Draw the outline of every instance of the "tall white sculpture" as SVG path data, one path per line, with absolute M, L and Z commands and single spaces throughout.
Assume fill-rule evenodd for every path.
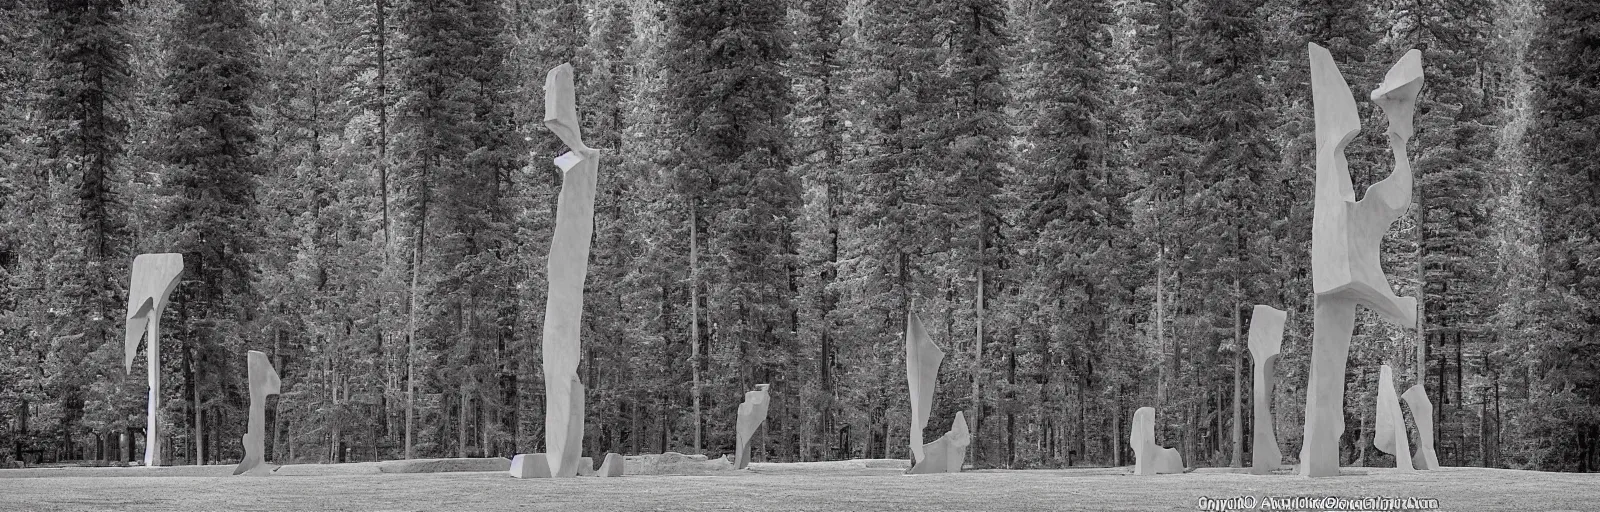
M 1412 49 L 1389 72 L 1371 98 L 1382 107 L 1389 120 L 1388 138 L 1396 162 L 1391 176 L 1370 186 L 1361 201 L 1356 200 L 1343 149 L 1360 129 L 1356 106 L 1349 88 L 1326 49 L 1311 43 L 1309 48 L 1316 135 L 1316 175 L 1312 257 L 1313 289 L 1315 296 L 1313 347 L 1299 475 L 1329 476 L 1338 474 L 1338 441 L 1344 430 L 1343 405 L 1345 371 L 1357 304 L 1368 306 L 1389 321 L 1414 330 L 1417 320 L 1415 298 L 1395 296 L 1378 262 L 1381 240 L 1390 225 L 1404 213 L 1410 201 L 1413 182 L 1405 145 L 1413 132 L 1411 119 L 1418 90 L 1422 84 L 1421 53 Z
M 1280 467 L 1282 458 L 1275 436 L 1275 427 L 1270 406 L 1272 394 L 1276 379 L 1276 365 L 1280 352 L 1284 327 L 1287 316 L 1286 312 L 1264 305 L 1255 305 L 1252 315 L 1248 341 L 1249 350 L 1252 354 L 1254 373 L 1254 408 L 1252 474 L 1267 474 Z
M 1385 364 L 1380 367 L 1379 385 L 1377 397 L 1374 446 L 1384 452 L 1395 456 L 1397 469 L 1412 470 L 1412 462 L 1402 413 L 1393 381 L 1393 372 L 1389 365 Z
M 749 444 L 754 432 L 765 422 L 770 404 L 769 384 L 757 384 L 754 390 L 746 393 L 744 401 L 738 409 L 737 414 L 736 432 L 737 436 L 735 469 L 745 469 L 750 461 Z
M 1433 408 L 1431 401 L 1427 396 L 1423 384 L 1416 384 L 1401 395 L 1411 411 L 1416 424 L 1419 435 L 1419 445 L 1413 459 L 1413 465 L 1415 469 L 1428 470 L 1435 470 L 1440 467 L 1434 447 Z
M 911 400 L 911 412 L 910 447 L 916 461 L 921 462 L 925 458 L 923 438 L 923 432 L 931 411 L 938 370 L 944 356 L 943 351 L 932 342 L 919 318 L 914 312 L 908 315 L 906 337 L 906 359 L 908 382 L 908 389 Z
M 576 374 L 580 355 L 580 333 L 587 262 L 593 230 L 593 207 L 600 154 L 586 146 L 581 137 L 575 103 L 573 70 L 570 64 L 563 64 L 548 72 L 545 88 L 545 124 L 570 150 L 556 158 L 555 163 L 564 173 L 558 205 L 553 239 L 547 263 L 548 291 L 543 334 L 543 368 L 546 384 L 546 444 L 552 477 L 576 477 L 582 444 L 584 387 Z
M 147 407 L 146 448 L 143 462 L 146 467 L 164 465 L 161 453 L 160 407 L 161 409 L 159 322 L 163 312 L 184 268 L 182 255 L 174 253 L 143 254 L 136 257 L 132 264 L 125 332 L 125 373 L 130 373 L 140 340 L 147 337 L 147 380 L 149 388 Z
M 264 462 L 265 403 L 266 395 L 280 394 L 281 382 L 279 376 L 264 353 L 252 350 L 247 352 L 247 368 L 250 403 L 247 430 L 243 440 L 245 455 L 234 471 L 233 475 L 248 474 L 254 476 L 262 476 L 271 474 Z

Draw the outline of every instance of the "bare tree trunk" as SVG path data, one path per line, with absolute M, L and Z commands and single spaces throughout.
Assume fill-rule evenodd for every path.
M 701 395 L 699 379 L 700 357 L 699 351 L 700 343 L 698 316 L 698 293 L 697 206 L 691 198 L 690 209 L 691 245 L 690 249 L 691 323 L 691 356 L 692 378 L 692 394 L 694 417 L 694 450 L 696 454 L 702 453 L 702 432 Z
M 1488 460 L 1488 404 L 1489 402 L 1488 393 L 1482 393 L 1480 406 L 1479 443 L 1478 443 L 1480 463 L 1480 467 L 1489 467 Z M 1484 372 L 1488 373 L 1490 368 L 1489 366 L 1490 362 L 1486 350 L 1483 358 Z
M 1455 334 L 1456 346 L 1456 380 L 1455 387 L 1456 397 L 1455 404 L 1457 413 L 1449 418 L 1458 418 L 1465 414 L 1465 404 L 1462 392 L 1463 380 L 1463 347 L 1462 332 L 1458 329 Z M 1456 466 L 1466 466 L 1466 458 L 1465 421 L 1461 421 L 1456 424 L 1457 441 L 1454 451 L 1455 457 Z
M 329 353 L 328 364 L 332 407 L 329 412 L 329 418 L 331 434 L 330 439 L 330 462 L 343 462 L 344 454 L 342 447 L 343 436 L 342 427 L 342 418 L 340 413 L 340 377 L 333 356 Z
M 970 445 L 971 454 L 970 459 L 976 467 L 980 463 L 981 446 L 983 437 L 981 432 L 983 416 L 982 387 L 985 338 L 984 321 L 984 299 L 985 289 L 983 264 L 979 262 L 977 274 L 976 327 L 975 351 L 972 373 L 972 404 L 973 410 L 971 431 L 973 435 Z M 983 245 L 979 242 L 980 258 Z
M 1244 305 L 1235 301 L 1232 305 L 1234 325 L 1234 344 L 1235 348 L 1234 359 L 1233 417 L 1232 434 L 1232 454 L 1231 467 L 1242 468 L 1243 446 L 1242 373 L 1243 353 L 1246 347 L 1241 335 L 1242 331 L 1241 307 Z M 1236 298 L 1241 298 L 1240 283 L 1237 276 L 1234 281 L 1234 292 Z
M 1112 410 L 1112 432 L 1111 437 L 1113 445 L 1113 454 L 1112 458 L 1113 466 L 1119 467 L 1123 465 L 1122 458 L 1123 450 L 1121 441 L 1123 428 L 1121 423 L 1122 413 L 1121 406 L 1122 386 L 1117 383 Z
M 465 387 L 463 387 L 457 404 L 458 418 L 458 457 L 464 458 L 468 457 L 468 417 L 470 397 Z
M 1015 443 L 1016 429 L 1015 422 L 1016 416 L 1013 410 L 1006 410 L 1007 432 L 1007 467 L 1015 467 Z M 1008 373 L 1007 380 L 1010 385 L 1015 386 L 1016 382 L 1016 370 L 1017 366 L 1016 357 L 1016 331 L 1013 327 L 1011 335 L 1011 344 L 1008 356 Z
M 414 457 L 413 445 L 414 437 L 414 405 L 416 389 L 416 376 L 415 363 L 416 355 L 417 311 L 419 307 L 418 291 L 425 244 L 427 202 L 425 192 L 421 207 L 422 214 L 419 218 L 419 228 L 413 258 L 408 317 L 407 387 L 405 439 L 404 458 L 409 459 Z
M 1165 329 L 1164 256 L 1164 249 L 1158 249 L 1158 254 L 1156 268 L 1156 334 L 1157 346 L 1159 351 L 1157 359 L 1158 374 L 1156 407 L 1159 409 L 1166 406 L 1170 376 L 1165 361 L 1168 351 L 1164 334 Z
M 1423 194 L 1425 187 L 1412 187 L 1414 195 L 1413 212 L 1415 217 L 1417 256 L 1415 264 L 1415 271 L 1417 278 L 1416 306 L 1417 310 L 1416 339 L 1416 361 L 1417 367 L 1414 371 L 1415 378 L 1417 383 L 1424 383 L 1427 375 L 1426 355 L 1427 349 L 1426 327 L 1427 323 L 1425 314 L 1426 286 L 1425 252 L 1424 237 L 1426 217 L 1425 198 Z
M 1371 438 L 1368 434 L 1369 430 L 1368 424 L 1369 416 L 1369 409 L 1362 400 L 1358 399 L 1357 401 L 1361 414 L 1357 444 L 1357 457 L 1356 466 L 1366 466 L 1365 458 L 1369 445 L 1371 445 Z M 1363 367 L 1358 383 L 1365 383 L 1367 376 L 1367 368 Z
M 203 407 L 199 382 L 200 378 L 198 365 L 194 368 L 195 378 L 195 384 L 192 389 L 193 393 L 194 425 L 192 442 L 195 448 L 195 457 L 192 464 L 203 465 L 205 460 L 205 442 L 203 416 Z

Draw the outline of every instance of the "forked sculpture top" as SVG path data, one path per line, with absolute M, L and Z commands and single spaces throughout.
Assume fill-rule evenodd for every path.
M 126 319 L 125 344 L 125 373 L 130 373 L 140 340 L 147 337 L 147 380 L 148 386 L 146 439 L 143 463 L 146 467 L 163 465 L 161 450 L 160 412 L 161 408 L 159 321 L 171 295 L 177 285 L 184 268 L 183 255 L 174 253 L 140 254 L 132 263 Z
M 1416 298 L 1396 296 L 1379 264 L 1380 244 L 1389 226 L 1405 213 L 1412 197 L 1413 178 L 1405 147 L 1413 132 L 1411 119 L 1417 94 L 1422 84 L 1421 53 L 1412 49 L 1390 71 L 1372 97 L 1384 110 L 1389 120 L 1388 138 L 1395 157 L 1394 171 L 1387 178 L 1368 187 L 1365 197 L 1356 201 L 1344 149 L 1360 130 L 1357 108 L 1349 88 L 1327 51 L 1314 44 L 1310 45 L 1317 156 L 1312 260 L 1313 290 L 1318 298 L 1348 298 L 1368 307 L 1400 326 L 1414 327 L 1417 321 Z
M 764 422 L 767 416 L 770 402 L 769 384 L 758 384 L 753 391 L 745 393 L 744 402 L 738 407 L 736 426 L 737 433 L 735 469 L 745 469 L 750 461 L 750 441 L 754 433 Z
M 1394 170 L 1387 178 L 1370 186 L 1362 199 L 1357 202 L 1343 150 L 1360 129 L 1354 97 L 1327 50 L 1315 44 L 1308 45 L 1316 132 L 1316 177 L 1312 243 L 1312 269 L 1315 297 L 1313 345 L 1299 473 L 1306 476 L 1338 475 L 1338 442 L 1344 431 L 1344 374 L 1358 304 L 1371 308 L 1384 319 L 1414 330 L 1417 322 L 1416 299 L 1395 296 L 1379 264 L 1382 238 L 1391 224 L 1403 214 L 1410 202 L 1414 182 L 1405 147 L 1412 134 L 1411 116 L 1422 81 L 1421 53 L 1413 49 L 1401 58 L 1370 97 L 1382 107 L 1389 121 L 1388 138 L 1395 159 Z

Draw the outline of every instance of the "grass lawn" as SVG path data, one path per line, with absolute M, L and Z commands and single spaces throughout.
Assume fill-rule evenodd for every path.
M 287 466 L 270 478 L 230 477 L 231 466 L 148 468 L 83 468 L 0 470 L 0 510 L 85 511 L 129 510 L 232 511 L 273 510 L 364 511 L 461 510 L 479 512 L 508 510 L 595 511 L 720 510 L 789 511 L 839 511 L 872 510 L 922 511 L 1197 510 L 1198 497 L 1277 496 L 1412 497 L 1437 499 L 1442 511 L 1504 510 L 1600 511 L 1600 474 L 1572 474 L 1477 468 L 1446 468 L 1436 471 L 1403 472 L 1391 469 L 1347 468 L 1343 477 L 1309 479 L 1287 474 L 1255 476 L 1226 469 L 1203 469 L 1187 474 L 1134 477 L 1124 468 L 1049 470 L 989 470 L 952 474 L 905 476 L 897 469 L 873 469 L 836 463 L 752 464 L 751 469 L 720 476 L 631 476 L 622 478 L 514 479 L 501 472 L 384 474 L 369 464 Z

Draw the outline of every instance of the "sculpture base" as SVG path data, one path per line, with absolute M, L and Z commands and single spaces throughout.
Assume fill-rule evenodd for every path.
M 951 430 L 934 442 L 923 445 L 924 459 L 918 460 L 914 466 L 904 473 L 909 475 L 939 473 L 959 473 L 963 469 L 965 452 L 972 439 L 962 412 L 957 411 Z
M 1136 463 L 1134 474 L 1144 476 L 1159 474 L 1180 474 L 1184 472 L 1184 467 L 1181 455 L 1176 449 L 1156 447 L 1151 461 L 1147 463 Z
M 1435 470 L 1439 469 L 1439 465 L 1436 454 L 1432 448 L 1419 447 L 1419 449 L 1413 457 L 1412 462 L 1415 470 Z
M 246 433 L 242 440 L 246 454 L 233 471 L 233 475 L 262 476 L 268 476 L 272 471 L 263 461 L 264 437 L 261 433 Z
M 541 453 L 534 454 L 518 454 L 513 457 L 509 471 L 510 476 L 517 478 L 551 478 L 549 463 L 545 455 Z

